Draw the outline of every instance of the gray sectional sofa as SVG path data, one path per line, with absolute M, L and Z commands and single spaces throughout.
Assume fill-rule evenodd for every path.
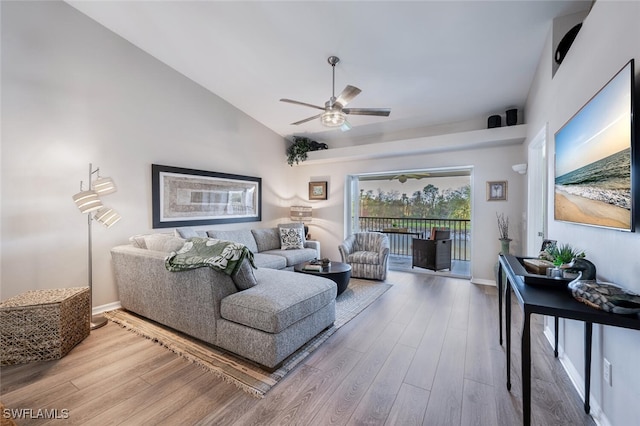
M 165 259 L 170 252 L 178 250 L 186 240 L 173 235 L 159 234 L 132 237 L 129 245 L 114 247 L 111 251 L 120 301 L 123 308 L 270 368 L 274 368 L 301 346 L 324 329 L 332 325 L 335 318 L 336 285 L 333 281 L 321 277 L 284 270 L 296 263 L 319 257 L 318 246 L 289 250 L 282 250 L 273 246 L 276 228 L 235 231 L 208 231 L 211 237 L 244 243 L 253 251 L 258 268 L 254 270 L 245 264 L 236 277 L 210 268 L 201 268 L 180 272 L 169 272 L 165 266 Z M 247 286 L 247 275 L 252 282 Z M 255 236 L 252 244 L 249 235 Z

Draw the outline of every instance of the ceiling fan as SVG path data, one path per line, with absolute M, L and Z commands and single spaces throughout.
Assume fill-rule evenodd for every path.
M 356 115 L 389 116 L 390 112 L 390 108 L 345 108 L 345 106 L 355 98 L 361 91 L 358 87 L 347 85 L 336 99 L 335 94 L 335 65 L 341 60 L 335 56 L 330 56 L 327 61 L 332 67 L 333 78 L 331 98 L 326 102 L 324 107 L 284 98 L 279 101 L 310 107 L 324 111 L 323 112 L 308 118 L 290 124 L 297 125 L 319 118 L 322 124 L 328 127 L 339 127 L 344 131 L 349 130 L 351 126 L 346 119 L 347 114 Z
M 419 180 L 426 177 L 430 176 L 430 173 L 425 173 L 403 174 L 391 176 L 389 180 L 392 180 L 397 179 L 400 183 L 404 183 L 409 179 L 414 179 Z

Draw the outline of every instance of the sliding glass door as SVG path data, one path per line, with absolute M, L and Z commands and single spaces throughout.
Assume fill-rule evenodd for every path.
M 453 268 L 447 273 L 457 276 L 469 276 L 471 257 L 471 168 L 461 169 L 434 169 L 414 171 L 402 171 L 351 175 L 347 177 L 345 196 L 345 212 L 346 234 L 361 231 L 374 231 L 386 233 L 389 237 L 391 248 L 391 269 L 402 269 L 411 268 L 413 238 L 428 238 L 434 227 L 447 228 L 451 231 Z

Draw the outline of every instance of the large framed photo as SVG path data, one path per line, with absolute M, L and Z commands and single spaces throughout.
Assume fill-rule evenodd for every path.
M 321 182 L 309 182 L 309 200 L 327 200 L 327 184 L 326 180 Z
M 487 201 L 507 201 L 507 181 L 487 181 Z
M 634 117 L 636 87 L 633 58 L 610 80 L 572 117 L 555 134 L 554 220 L 558 221 L 631 232 L 635 229 L 640 199 L 640 180 L 637 175 L 640 170 L 640 140 L 636 133 L 638 117 Z
M 160 228 L 257 221 L 261 221 L 261 178 L 152 164 L 152 204 L 153 228 Z

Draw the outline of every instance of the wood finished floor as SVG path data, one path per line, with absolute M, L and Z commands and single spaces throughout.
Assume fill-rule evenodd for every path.
M 512 391 L 506 391 L 505 354 L 497 338 L 497 297 L 495 287 L 473 285 L 467 280 L 391 271 L 387 280 L 393 287 L 366 310 L 342 328 L 267 394 L 264 399 L 258 400 L 154 343 L 112 324 L 95 331 L 61 360 L 1 368 L 0 400 L 9 408 L 70 410 L 67 420 L 20 420 L 18 424 L 149 425 L 285 425 L 499 425 L 510 426 L 522 424 L 521 404 L 520 357 L 518 347 L 513 348 Z M 532 352 L 532 425 L 594 425 L 593 419 L 583 413 L 581 400 L 542 334 L 542 320 L 534 316 Z M 520 309 L 514 308 L 513 340 L 519 342 Z

